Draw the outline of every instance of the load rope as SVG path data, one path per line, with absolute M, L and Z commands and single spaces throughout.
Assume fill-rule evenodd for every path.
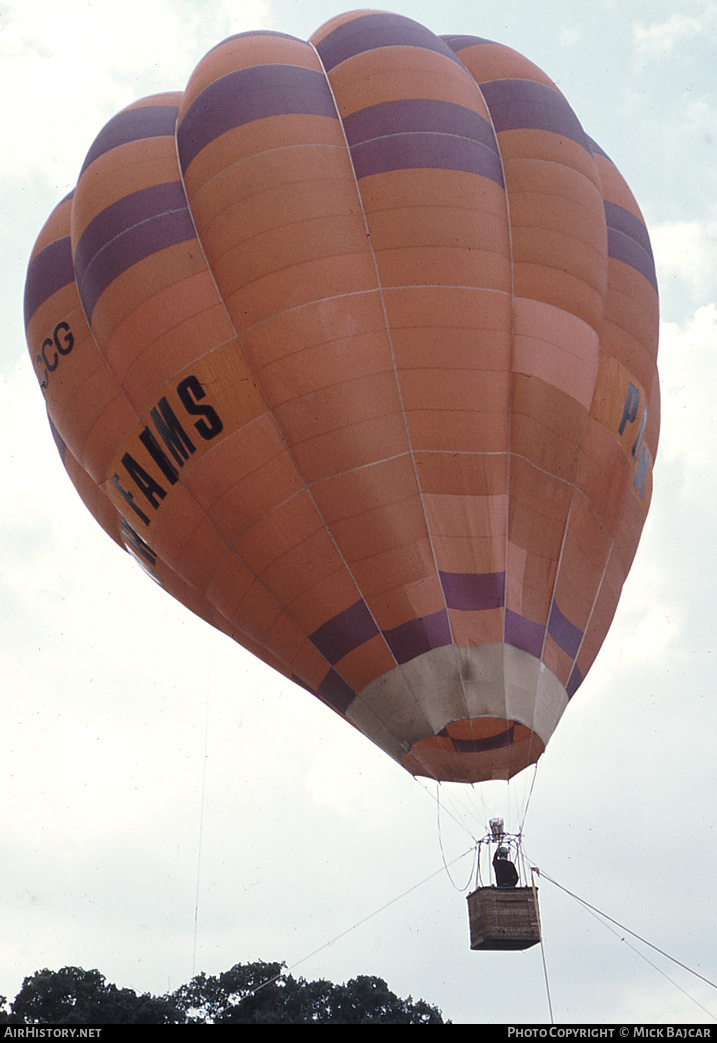
M 556 881 L 547 874 L 536 868 L 531 867 L 531 871 L 537 874 L 559 889 L 563 891 L 578 902 L 603 921 L 607 921 L 641 942 L 695 977 L 714 988 L 717 988 L 717 984 L 641 936 Z M 668 981 L 714 1020 L 717 1020 L 716 1016 L 691 995 L 660 968 L 641 953 L 622 937 L 622 941 L 653 968 L 665 977 Z M 603 923 L 610 929 L 609 924 Z M 618 932 L 612 931 L 616 936 Z
M 600 916 L 614 924 L 622 930 L 627 932 L 641 942 L 712 987 L 717 989 L 717 984 L 670 955 L 625 926 L 558 883 L 542 871 L 536 870 L 541 877 L 545 879 Z

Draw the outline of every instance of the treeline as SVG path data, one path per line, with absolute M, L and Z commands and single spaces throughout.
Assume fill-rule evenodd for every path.
M 236 1024 L 446 1024 L 440 1011 L 422 1000 L 401 999 L 392 992 L 381 978 L 362 975 L 340 985 L 324 980 L 310 981 L 287 974 L 285 964 L 258 962 L 236 965 L 215 977 L 201 973 L 171 993 L 159 997 L 110 984 L 99 971 L 67 966 L 55 972 L 44 968 L 25 978 L 16 998 L 10 1002 L 0 995 L 0 1025 L 11 1025 Z

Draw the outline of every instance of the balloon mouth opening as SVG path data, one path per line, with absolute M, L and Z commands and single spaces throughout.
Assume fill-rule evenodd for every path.
M 413 744 L 409 753 L 404 756 L 401 763 L 411 774 L 443 781 L 470 783 L 499 779 L 510 779 L 526 767 L 536 762 L 545 750 L 545 744 L 535 732 L 519 721 L 490 717 L 480 717 L 451 722 L 435 736 L 422 739 Z

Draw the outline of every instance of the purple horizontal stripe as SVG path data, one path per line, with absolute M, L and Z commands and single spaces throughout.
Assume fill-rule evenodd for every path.
M 274 37 L 292 40 L 305 44 L 305 41 L 301 40 L 293 35 L 277 31 L 271 30 L 258 29 L 230 35 L 212 48 L 206 53 L 205 58 L 210 54 L 223 47 L 230 42 L 258 36 L 265 37 Z
M 505 573 L 438 573 L 443 584 L 447 607 L 459 609 L 464 612 L 479 611 L 491 608 L 501 608 L 505 603 Z
M 485 610 L 503 607 L 505 598 L 505 573 L 464 574 L 440 572 L 440 577 L 448 608 L 469 611 Z
M 612 161 L 605 151 L 601 147 L 594 139 L 588 137 L 588 141 L 593 154 L 599 155 L 608 161 L 612 163 Z
M 390 101 L 367 107 L 351 114 L 343 120 L 344 128 L 349 145 L 353 146 L 370 139 L 410 131 L 443 133 L 467 138 L 485 145 L 498 155 L 498 147 L 494 132 L 489 122 L 476 112 L 463 106 L 447 102 L 418 98 Z
M 50 426 L 52 435 L 63 464 L 64 466 L 67 447 L 59 432 L 52 421 L 48 412 L 48 422 Z
M 490 111 L 496 132 L 518 129 L 532 129 L 552 132 L 573 140 L 591 152 L 590 143 L 576 115 L 562 96 L 546 85 L 534 81 L 509 79 L 492 81 L 481 85 L 481 90 Z
M 608 255 L 630 265 L 646 277 L 657 291 L 658 287 L 654 260 L 647 230 L 640 220 L 628 211 L 616 204 L 605 202 L 605 211 L 608 228 Z
M 114 202 L 92 220 L 83 233 L 77 246 L 74 263 L 78 282 L 82 281 L 85 272 L 97 254 L 114 239 L 132 227 L 158 215 L 187 209 L 186 195 L 181 181 L 173 181 L 144 188 Z
M 291 676 L 292 681 L 313 695 L 316 694 L 312 688 L 297 675 L 293 672 Z
M 101 155 L 115 148 L 135 141 L 149 138 L 174 135 L 178 110 L 176 105 L 151 105 L 129 109 L 118 114 L 109 121 L 97 137 L 85 159 L 81 173 Z
M 502 185 L 502 171 L 496 139 L 491 124 L 477 113 L 460 105 L 427 99 L 406 99 L 382 103 L 353 113 L 344 120 L 344 129 L 355 160 L 359 162 L 364 172 L 361 176 L 385 170 L 421 166 L 468 170 L 485 174 Z M 418 161 L 421 142 L 417 140 L 412 154 L 410 140 L 406 134 L 442 135 L 441 139 L 427 139 L 426 162 Z M 401 162 L 401 154 L 406 154 L 406 162 Z M 371 148 L 358 148 L 371 142 Z
M 458 62 L 453 52 L 443 40 L 418 23 L 402 16 L 379 12 L 375 12 L 340 25 L 317 44 L 317 49 L 326 70 L 330 71 L 345 60 L 370 50 L 393 46 L 405 46 L 418 47 L 443 54 Z
M 318 687 L 317 694 L 339 712 L 344 714 L 357 694 L 336 671 L 331 670 Z
M 310 635 L 310 639 L 319 652 L 333 665 L 348 653 L 366 642 L 378 633 L 376 625 L 364 601 L 360 601 L 330 619 Z
M 489 751 L 509 746 L 513 742 L 514 726 L 510 727 L 495 735 L 473 739 L 459 739 L 451 737 L 445 728 L 437 734 L 441 737 L 448 738 L 457 753 L 476 753 Z
M 505 643 L 524 650 L 538 658 L 542 655 L 545 627 L 541 625 L 528 620 L 507 608 L 505 616 L 505 632 L 504 637 Z
M 441 35 L 441 39 L 450 47 L 453 52 L 457 54 L 460 50 L 476 45 L 491 44 L 495 41 L 470 35 Z
M 626 263 L 639 272 L 649 281 L 656 291 L 658 290 L 656 271 L 653 258 L 633 239 L 613 229 L 608 229 L 608 256 Z
M 445 134 L 412 132 L 405 134 L 397 134 L 364 142 L 352 148 L 351 152 L 357 179 L 388 171 L 408 169 L 438 169 L 462 171 L 486 177 L 503 186 L 501 162 L 491 149 L 474 141 Z
M 186 171 L 192 161 L 205 146 L 224 133 L 250 122 L 278 115 L 315 115 L 338 119 L 334 101 L 325 77 L 321 72 L 291 65 L 275 64 L 256 66 L 234 71 L 209 84 L 198 96 L 189 108 L 176 131 L 181 168 Z
M 403 664 L 434 648 L 451 644 L 450 630 L 445 609 L 434 614 L 409 621 L 395 628 L 383 632 L 386 641 L 397 662 Z
M 38 308 L 51 296 L 74 280 L 74 271 L 72 259 L 70 237 L 66 236 L 56 240 L 43 249 L 33 258 L 28 267 L 24 295 L 24 318 L 26 329 Z
M 619 205 L 605 200 L 604 205 L 606 219 L 608 227 L 633 239 L 652 257 L 652 251 L 648 232 L 642 221 L 631 212 Z
M 583 677 L 576 664 L 574 664 L 566 688 L 568 698 L 572 698 L 575 693 L 582 683 Z
M 562 650 L 574 659 L 577 654 L 583 635 L 582 631 L 566 618 L 554 601 L 551 609 L 548 627 L 548 632 Z
M 89 321 L 99 297 L 117 277 L 133 265 L 166 248 L 196 238 L 194 227 L 187 209 L 161 214 L 129 229 L 111 241 L 93 260 L 78 283 L 81 299 Z

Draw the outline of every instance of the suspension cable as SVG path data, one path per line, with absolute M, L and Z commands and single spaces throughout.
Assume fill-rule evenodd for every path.
M 525 802 L 522 819 L 519 828 L 519 835 L 523 835 L 526 816 L 527 818 L 528 809 L 532 796 L 537 776 L 539 761 L 536 761 L 534 765 L 533 777 L 531 783 L 528 795 Z
M 205 808 L 206 777 L 207 772 L 211 682 L 211 656 L 208 656 L 207 679 L 207 690 L 205 706 L 204 733 L 204 746 L 202 762 L 202 771 L 200 805 L 199 825 L 197 845 L 196 888 L 195 898 L 193 952 L 192 961 L 192 976 L 196 974 L 196 961 L 197 953 L 200 893 L 201 870 Z
M 535 910 L 537 918 L 539 936 L 547 1000 L 551 1023 L 554 1024 L 554 1019 L 547 967 L 544 942 L 542 930 L 542 925 L 535 881 L 535 875 L 540 873 L 537 869 L 531 867 L 531 885 Z
M 330 946 L 351 932 L 364 924 L 403 898 L 445 871 L 444 866 L 403 892 L 337 935 L 333 938 L 286 968 L 289 972 L 299 965 Z M 470 854 L 474 849 L 470 848 L 451 861 L 448 865 L 453 865 Z M 267 982 L 257 988 L 263 987 Z
M 604 927 L 612 933 L 631 949 L 634 953 L 642 958 L 651 967 L 660 974 L 691 1001 L 699 1007 L 707 1014 L 715 1020 L 717 1019 L 707 1008 L 692 996 L 677 982 L 655 963 L 647 958 L 638 948 L 630 943 L 625 937 L 621 937 L 618 931 L 603 919 L 603 915 L 588 907 L 588 912 Z
M 449 880 L 455 889 L 463 894 L 469 887 L 474 874 L 475 860 L 470 869 L 467 883 L 462 887 L 458 886 L 452 876 L 447 862 L 443 845 L 441 822 L 440 784 L 436 781 L 436 799 L 437 829 L 439 844 L 444 867 Z
M 585 906 L 612 923 L 641 942 L 712 987 L 717 989 L 717 984 L 694 970 L 645 939 L 619 922 L 558 883 L 544 872 L 536 869 L 536 873 Z
M 383 905 L 311 952 L 302 957 L 290 965 L 283 964 L 279 973 L 273 976 L 252 989 L 250 994 L 254 995 L 280 978 L 284 972 L 290 973 L 297 967 L 333 944 L 384 911 L 397 902 L 444 872 L 449 866 L 453 865 L 473 852 L 475 848 L 470 848 L 454 859 L 446 866 L 440 868 Z
M 474 843 L 478 843 L 475 832 L 461 819 L 460 820 L 444 802 L 441 806 L 444 810 L 444 814 L 449 816 L 463 831 L 468 834 Z M 440 783 L 436 778 L 436 791 L 433 795 L 428 788 L 417 776 L 413 776 L 413 780 L 419 785 L 419 789 L 423 791 L 430 800 L 438 802 L 438 796 Z
M 556 887 L 564 892 L 581 904 L 600 920 L 613 934 L 618 935 L 609 924 L 613 924 L 620 929 L 694 976 L 712 987 L 717 989 L 717 984 L 661 949 L 573 892 L 561 885 L 547 874 L 536 868 L 531 867 L 531 871 L 541 876 Z M 668 981 L 715 1021 L 717 1017 L 643 954 L 623 937 L 621 941 L 628 945 L 630 949 L 642 958 L 655 970 L 662 974 Z

